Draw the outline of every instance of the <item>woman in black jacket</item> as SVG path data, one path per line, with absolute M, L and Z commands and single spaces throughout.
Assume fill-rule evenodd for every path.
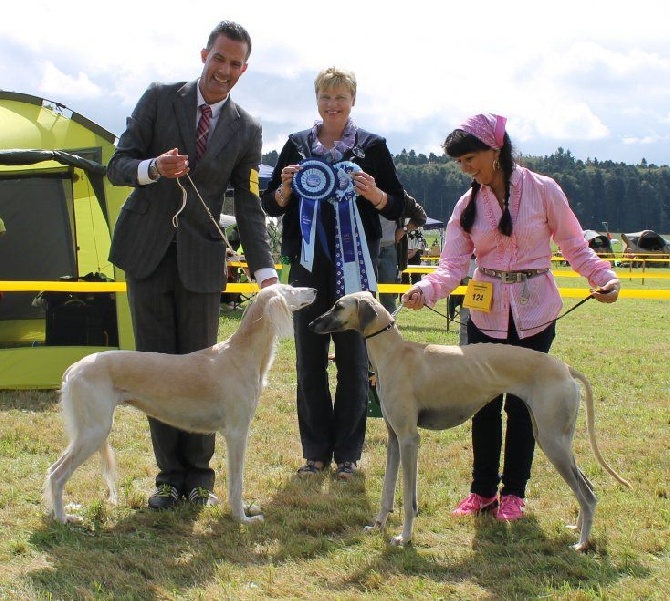
M 282 216 L 282 254 L 291 264 L 289 280 L 292 285 L 313 287 L 318 290 L 316 302 L 294 315 L 297 382 L 297 413 L 305 463 L 297 472 L 302 476 L 317 475 L 335 461 L 337 478 L 346 479 L 353 475 L 362 452 L 366 428 L 368 381 L 368 362 L 364 339 L 354 331 L 325 335 L 315 334 L 308 329 L 309 322 L 333 306 L 337 298 L 356 290 L 376 290 L 376 265 L 381 235 L 380 216 L 394 221 L 402 214 L 404 192 L 384 138 L 357 127 L 349 116 L 357 93 L 354 73 L 331 67 L 320 72 L 315 79 L 317 107 L 321 118 L 312 128 L 289 135 L 261 202 L 269 216 Z M 327 373 L 330 340 L 334 343 L 337 378 L 333 403 Z

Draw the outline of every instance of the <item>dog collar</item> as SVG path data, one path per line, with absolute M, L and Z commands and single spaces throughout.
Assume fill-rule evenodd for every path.
M 370 335 L 366 336 L 365 337 L 366 340 L 371 338 L 377 336 L 377 335 L 387 331 L 392 328 L 395 324 L 395 320 L 392 320 L 382 329 Z

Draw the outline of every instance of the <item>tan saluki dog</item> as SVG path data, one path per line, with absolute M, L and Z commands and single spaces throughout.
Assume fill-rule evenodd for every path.
M 63 507 L 63 489 L 74 470 L 96 451 L 100 451 L 103 473 L 112 503 L 117 501 L 115 458 L 108 439 L 116 406 L 124 404 L 131 405 L 162 422 L 195 433 L 222 433 L 227 445 L 228 499 L 233 518 L 241 522 L 263 521 L 262 514 L 246 516 L 242 499 L 244 462 L 250 425 L 272 364 L 278 339 L 292 336 L 292 312 L 307 306 L 315 299 L 316 291 L 311 288 L 296 288 L 283 284 L 276 284 L 260 290 L 246 310 L 237 331 L 228 339 L 206 349 L 182 355 L 116 350 L 94 353 L 73 364 L 64 373 L 61 390 L 61 408 L 71 443 L 57 461 L 48 469 L 44 490 L 45 501 L 55 519 L 61 522 L 81 520 L 76 516 L 66 514 Z
M 385 528 L 389 512 L 393 511 L 399 463 L 402 467 L 404 516 L 403 532 L 391 540 L 392 544 L 403 545 L 411 541 L 414 517 L 418 514 L 417 483 L 419 427 L 435 430 L 448 429 L 463 423 L 500 393 L 513 393 L 525 401 L 532 418 L 536 441 L 574 493 L 580 506 L 576 527 L 581 531 L 579 541 L 573 548 L 586 551 L 595 511 L 596 501 L 592 485 L 576 464 L 572 446 L 581 394 L 577 379 L 585 387 L 587 428 L 593 453 L 605 470 L 623 485 L 631 486 L 605 462 L 597 447 L 592 389 L 585 376 L 558 359 L 547 354 L 515 346 L 485 343 L 464 346 L 428 345 L 403 340 L 391 315 L 368 291 L 343 296 L 332 308 L 309 324 L 314 332 L 325 333 L 356 330 L 366 338 L 369 357 L 377 377 L 377 389 L 388 432 L 387 461 L 380 509 L 373 528 Z

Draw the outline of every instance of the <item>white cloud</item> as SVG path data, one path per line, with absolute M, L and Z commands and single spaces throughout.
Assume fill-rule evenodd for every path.
M 667 12 L 665 0 L 647 0 L 640 10 L 620 4 L 566 0 L 550 6 L 531 0 L 516 0 L 502 7 L 498 1 L 479 0 L 476 6 L 459 3 L 414 0 L 395 9 L 383 0 L 368 0 L 352 5 L 318 5 L 306 0 L 295 0 L 289 4 L 265 0 L 224 7 L 213 21 L 201 15 L 211 13 L 211 2 L 191 0 L 186 11 L 157 11 L 154 3 L 117 0 L 101 19 L 86 1 L 72 0 L 66 5 L 36 0 L 29 3 L 8 3 L 0 21 L 0 87 L 45 96 L 63 103 L 119 135 L 138 98 L 151 81 L 193 80 L 201 70 L 199 53 L 218 17 L 237 20 L 249 29 L 254 43 L 249 67 L 232 96 L 263 121 L 265 150 L 280 149 L 289 132 L 308 127 L 317 116 L 311 82 L 319 69 L 334 64 L 355 70 L 360 85 L 354 117 L 360 125 L 386 136 L 393 153 L 409 147 L 424 153 L 437 152 L 446 134 L 466 115 L 483 110 L 507 115 L 509 130 L 523 150 L 549 155 L 560 145 L 577 155 L 637 163 L 641 144 L 648 160 L 661 164 L 669 164 L 670 44 L 666 21 L 659 16 Z
M 44 66 L 44 68 L 40 82 L 38 86 L 39 90 L 47 96 L 57 95 L 64 89 L 68 89 L 70 94 L 77 97 L 89 99 L 101 96 L 102 92 L 99 86 L 93 83 L 86 74 L 80 71 L 74 76 L 66 74 L 61 71 L 49 61 Z

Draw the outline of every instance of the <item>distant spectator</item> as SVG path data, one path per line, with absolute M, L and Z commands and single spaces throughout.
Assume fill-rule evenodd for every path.
M 422 263 L 422 257 L 427 248 L 427 243 L 421 227 L 415 230 L 409 231 L 407 237 L 407 263 L 406 267 L 411 266 L 420 266 Z M 421 273 L 413 273 L 411 274 L 403 274 L 402 283 L 406 284 L 418 282 L 421 278 Z
M 400 279 L 399 275 L 406 267 L 408 263 L 408 249 L 409 245 L 408 236 L 413 233 L 421 226 L 425 225 L 427 218 L 425 210 L 414 198 L 405 192 L 403 214 L 396 221 L 382 220 L 382 235 L 378 263 L 378 283 L 393 284 L 399 283 Z M 396 309 L 397 293 L 379 293 L 379 299 L 383 306 L 392 314 Z

